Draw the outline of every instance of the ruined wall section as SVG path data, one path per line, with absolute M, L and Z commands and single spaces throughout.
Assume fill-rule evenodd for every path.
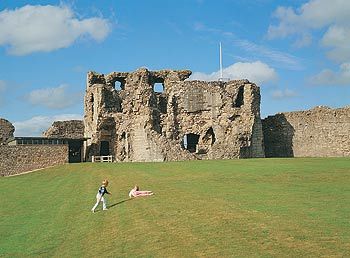
M 45 137 L 54 138 L 64 138 L 79 139 L 83 138 L 84 134 L 84 124 L 82 120 L 71 120 L 67 121 L 55 121 L 50 128 L 43 133 L 44 138 Z
M 262 138 L 262 131 L 257 133 L 258 129 L 254 130 L 254 125 L 255 121 L 260 121 L 259 105 L 260 99 L 259 90 L 257 86 L 246 80 L 238 80 L 225 83 L 221 82 L 186 81 L 182 82 L 173 82 L 172 90 L 169 94 L 170 100 L 168 109 L 173 111 L 168 117 L 168 121 L 165 120 L 163 128 L 166 128 L 163 134 L 168 135 L 169 138 L 174 138 L 179 141 L 183 135 L 194 134 L 199 136 L 198 146 L 198 154 L 204 154 L 201 158 L 216 159 L 223 159 L 249 157 L 264 157 Z M 257 144 L 260 138 L 260 144 L 253 145 L 254 139 Z M 177 105 L 175 109 L 173 105 Z
M 15 127 L 7 120 L 2 118 L 0 118 L 0 145 L 7 144 L 8 140 L 12 139 L 14 136 Z
M 3 145 L 0 148 L 0 157 L 7 157 L 1 160 L 0 165 L 0 176 L 6 176 L 18 174 L 29 171 L 63 164 L 68 162 L 68 145 Z
M 114 156 L 120 161 L 153 161 L 199 159 L 213 159 L 247 157 L 263 157 L 262 134 L 259 124 L 260 118 L 260 99 L 259 88 L 246 80 L 231 81 L 227 83 L 217 82 L 184 81 L 192 74 L 189 70 L 175 71 L 170 70 L 152 71 L 143 68 L 131 73 L 114 72 L 107 75 L 102 75 L 92 72 L 88 73 L 85 100 L 85 137 L 92 138 L 87 142 L 88 154 L 88 159 L 93 155 L 99 155 L 102 145 L 108 145 L 109 153 Z M 189 151 L 183 139 L 188 137 L 196 138 L 196 150 Z M 154 83 L 162 83 L 164 88 L 164 92 L 154 92 Z M 119 88 L 115 87 L 116 82 L 120 83 Z
M 263 120 L 263 130 L 264 136 L 266 157 L 333 157 L 350 156 L 350 107 L 335 109 L 320 106 L 310 110 L 304 111 L 280 113 L 274 116 L 269 116 Z

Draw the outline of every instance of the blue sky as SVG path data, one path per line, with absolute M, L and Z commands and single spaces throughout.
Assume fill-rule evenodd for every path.
M 12 122 L 16 128 L 15 136 L 38 136 L 56 120 L 83 119 L 83 100 L 87 71 L 92 70 L 105 74 L 115 71 L 132 71 L 144 66 L 151 70 L 168 69 L 189 69 L 193 71 L 191 79 L 216 80 L 219 75 L 219 43 L 222 41 L 224 76 L 232 79 L 247 78 L 261 87 L 261 117 L 287 111 L 304 110 L 320 105 L 324 105 L 335 108 L 349 105 L 350 89 L 350 10 L 350 0 L 293 0 L 288 1 L 260 0 L 144 0 L 111 0 L 91 1 L 87 0 L 55 1 L 25 1 L 1 0 L 0 5 L 0 116 Z

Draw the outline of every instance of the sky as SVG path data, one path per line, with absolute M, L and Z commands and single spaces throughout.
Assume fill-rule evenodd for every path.
M 336 108 L 349 106 L 350 88 L 350 1 L 346 0 L 198 0 L 109 0 L 26 1 L 0 0 L 0 117 L 8 120 L 16 127 L 15 136 L 39 136 L 56 120 L 84 119 L 83 99 L 86 85 L 86 74 L 90 70 L 105 74 L 115 71 L 133 71 L 144 66 L 150 70 L 173 69 L 190 69 L 193 73 L 190 79 L 215 80 L 219 79 L 219 43 L 222 43 L 223 77 L 233 79 L 247 79 L 259 85 L 261 94 L 261 118 L 281 112 L 305 110 L 321 105 Z

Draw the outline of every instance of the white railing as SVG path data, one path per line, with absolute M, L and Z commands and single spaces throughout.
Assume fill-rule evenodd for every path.
M 113 162 L 113 156 L 111 155 L 107 156 L 92 156 L 92 162 Z

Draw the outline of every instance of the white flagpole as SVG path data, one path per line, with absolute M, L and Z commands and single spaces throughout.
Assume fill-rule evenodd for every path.
M 220 45 L 220 79 L 224 78 L 223 77 L 222 64 L 222 48 L 221 41 L 219 45 Z

